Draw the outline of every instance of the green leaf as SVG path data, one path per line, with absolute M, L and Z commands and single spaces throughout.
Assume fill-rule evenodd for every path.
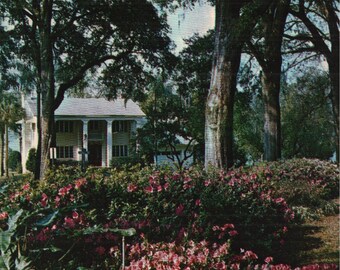
M 14 232 L 10 231 L 5 231 L 0 233 L 0 250 L 2 254 L 5 254 L 9 247 L 11 243 L 11 237 L 13 236 Z M 2 269 L 1 266 L 0 269 Z
M 28 268 L 31 263 L 32 262 L 28 261 L 26 257 L 21 256 L 15 260 L 15 269 L 20 270 L 21 270 L 30 269 Z
M 8 220 L 8 231 L 15 231 L 18 225 L 18 221 L 21 215 L 22 215 L 24 211 L 21 208 L 14 216 L 10 216 Z
M 6 266 L 8 265 L 5 263 L 5 257 L 4 256 L 0 256 L 0 269 L 5 270 L 10 269 Z
M 36 226 L 41 227 L 45 227 L 50 225 L 56 218 L 59 213 L 59 211 L 57 210 L 53 212 L 42 219 L 35 223 Z
M 113 229 L 112 231 L 117 233 L 123 236 L 129 237 L 134 235 L 136 234 L 136 230 L 134 228 L 131 228 L 127 229 Z
M 8 186 L 9 185 L 3 185 L 5 186 L 1 186 L 0 189 L 0 193 L 3 194 L 5 194 L 3 193 L 7 190 Z

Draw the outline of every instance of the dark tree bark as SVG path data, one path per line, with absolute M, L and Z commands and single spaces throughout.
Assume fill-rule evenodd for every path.
M 241 50 L 245 42 L 250 39 L 252 30 L 256 24 L 258 19 L 265 11 L 272 1 L 230 1 L 216 0 L 215 39 L 211 82 L 206 104 L 205 137 L 205 166 L 211 165 L 219 167 L 231 167 L 233 164 L 233 115 L 234 97 L 236 89 L 237 75 L 240 63 Z
M 281 49 L 285 24 L 290 4 L 290 0 L 282 0 L 272 4 L 263 17 L 262 24 L 264 41 L 263 48 L 258 48 L 250 42 L 247 43 L 250 50 L 254 55 L 259 63 L 263 72 L 261 80 L 265 113 L 264 111 L 264 159 L 268 161 L 274 161 L 281 158 L 281 131 L 280 94 L 281 64 L 282 66 L 282 51 Z
M 4 146 L 5 142 L 4 133 L 1 129 L 0 134 L 0 176 L 3 176 L 4 174 Z

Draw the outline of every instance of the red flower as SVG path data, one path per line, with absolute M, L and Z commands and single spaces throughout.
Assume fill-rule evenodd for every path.
M 195 202 L 196 207 L 197 206 L 200 206 L 201 204 L 201 200 L 199 199 L 198 198 Z
M 42 195 L 42 198 L 40 202 L 42 207 L 46 207 L 48 202 L 48 197 L 44 192 Z
M 84 178 L 82 178 L 75 181 L 75 189 L 78 189 L 83 185 L 87 184 L 87 180 Z
M 266 262 L 268 264 L 272 262 L 273 261 L 273 257 L 269 257 L 265 258 L 264 262 L 265 260 L 265 264 Z
M 238 234 L 239 233 L 235 230 L 230 231 L 228 232 L 230 236 L 234 236 Z
M 153 193 L 153 187 L 151 186 L 146 187 L 144 190 L 144 191 L 148 193 Z
M 0 215 L 0 220 L 3 220 L 8 218 L 8 213 L 6 212 L 1 212 Z
M 66 228 L 70 228 L 71 229 L 75 227 L 75 223 L 74 219 L 67 217 L 65 217 L 64 220 L 64 225 Z
M 30 184 L 28 183 L 26 184 L 21 188 L 25 191 L 29 190 L 30 186 Z
M 175 212 L 177 216 L 178 216 L 182 215 L 184 208 L 184 207 L 181 203 L 176 209 L 176 211 Z
M 137 186 L 134 184 L 129 184 L 127 190 L 129 192 L 135 192 L 133 191 L 137 190 Z

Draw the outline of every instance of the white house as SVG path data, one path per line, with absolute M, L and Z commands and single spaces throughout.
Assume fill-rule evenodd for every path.
M 110 166 L 111 158 L 128 156 L 133 136 L 135 136 L 137 128 L 142 126 L 145 122 L 145 115 L 137 104 L 130 100 L 118 99 L 113 101 L 109 101 L 103 98 L 65 98 L 59 107 L 55 112 L 56 140 L 56 158 L 59 160 L 69 160 L 80 161 L 82 157 L 79 152 L 84 148 L 88 151 L 87 159 L 89 164 L 95 166 Z M 35 98 L 28 98 L 22 97 L 22 105 L 26 112 L 26 117 L 22 122 L 22 159 L 23 171 L 26 172 L 26 164 L 28 153 L 31 148 L 37 148 L 38 139 L 37 132 L 37 106 Z

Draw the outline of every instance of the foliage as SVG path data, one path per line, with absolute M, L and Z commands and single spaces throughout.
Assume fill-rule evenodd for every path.
M 31 148 L 28 153 L 28 155 L 26 163 L 26 169 L 29 170 L 29 171 L 34 173 L 35 172 L 36 164 L 36 150 L 35 148 Z
M 246 267 L 260 264 L 265 260 L 265 264 L 272 264 L 272 259 L 268 257 L 284 248 L 284 242 L 286 234 L 295 219 L 294 207 L 301 204 L 293 189 L 304 182 L 313 183 L 313 179 L 319 179 L 320 184 L 314 185 L 310 192 L 314 198 L 331 198 L 336 195 L 338 168 L 333 165 L 315 160 L 295 160 L 284 163 L 267 163 L 248 168 L 240 168 L 228 171 L 221 171 L 211 168 L 207 171 L 194 167 L 186 171 L 179 172 L 168 169 L 157 170 L 137 167 L 121 170 L 106 168 L 88 168 L 86 173 L 82 173 L 79 167 L 60 166 L 47 173 L 45 180 L 37 182 L 24 177 L 22 180 L 3 182 L 0 187 L 0 226 L 5 232 L 7 216 L 11 216 L 23 209 L 24 213 L 32 217 L 27 220 L 25 231 L 18 231 L 18 236 L 25 240 L 26 250 L 22 254 L 28 257 L 33 267 L 39 264 L 38 268 L 49 269 L 75 269 L 76 267 L 104 269 L 119 269 L 121 262 L 121 242 L 120 229 L 134 228 L 137 234 L 127 239 L 127 270 L 135 266 L 140 270 L 163 265 L 165 259 L 175 269 L 194 268 L 224 269 L 222 265 Z M 291 182 L 296 184 L 284 185 Z
M 189 120 L 186 128 L 188 128 L 197 142 L 196 149 L 196 157 L 202 161 L 204 156 L 204 132 L 205 112 L 205 108 L 206 100 L 210 84 L 211 70 L 212 62 L 214 31 L 210 31 L 202 37 L 196 34 L 184 41 L 187 47 L 182 50 L 179 55 L 179 60 L 175 71 L 174 80 L 178 88 L 179 95 L 186 101 L 187 111 L 186 116 Z
M 274 194 L 283 196 L 289 205 L 292 205 L 292 208 L 296 210 L 297 218 L 302 220 L 310 218 L 317 218 L 321 215 L 326 214 L 333 214 L 337 212 L 337 205 L 329 201 L 335 198 L 339 195 L 339 169 L 337 165 L 333 163 L 325 161 L 321 161 L 316 159 L 293 159 L 291 160 L 263 164 L 258 167 L 268 167 L 273 178 L 272 186 L 273 185 Z
M 145 96 L 143 90 L 158 69 L 163 69 L 173 63 L 173 57 L 171 53 L 171 42 L 167 35 L 169 30 L 165 20 L 164 13 L 160 10 L 150 1 L 145 0 L 135 1 L 130 0 L 126 1 L 115 0 L 111 1 L 33 1 L 5 0 L 0 2 L 0 8 L 4 17 L 11 24 L 4 29 L 17 48 L 10 54 L 30 64 L 37 78 L 36 91 L 41 94 L 42 119 L 41 124 L 43 134 L 39 137 L 38 158 L 41 177 L 45 172 L 49 164 L 49 145 L 55 141 L 54 127 L 54 112 L 62 101 L 67 91 L 84 83 L 86 77 L 90 76 L 98 81 L 101 87 L 101 94 L 112 99 L 120 95 L 126 98 L 141 99 Z M 7 45 L 1 43 L 1 47 Z
M 21 156 L 20 152 L 16 151 L 10 151 L 8 162 L 8 166 L 12 171 L 17 170 L 19 173 L 21 170 Z
M 283 154 L 285 158 L 302 157 L 310 158 L 329 159 L 335 151 L 335 144 L 334 132 L 335 128 L 334 121 L 331 120 L 332 110 L 328 97 L 330 91 L 329 80 L 326 74 L 312 70 L 307 70 L 305 74 L 298 78 L 296 82 L 287 86 L 282 96 L 282 119 L 283 141 Z
M 162 151 L 171 152 L 170 156 L 174 156 L 174 163 L 178 165 L 179 169 L 183 167 L 184 162 L 192 156 L 193 146 L 195 142 L 195 135 L 190 129 L 189 111 L 182 97 L 176 93 L 174 87 L 170 83 L 166 84 L 161 76 L 150 85 L 150 91 L 147 99 L 142 104 L 142 108 L 147 116 L 147 122 L 139 131 L 137 140 L 138 140 L 142 147 L 142 153 L 151 156 L 158 154 Z M 181 141 L 185 141 L 185 157 L 181 158 L 178 150 L 178 146 L 184 143 Z

